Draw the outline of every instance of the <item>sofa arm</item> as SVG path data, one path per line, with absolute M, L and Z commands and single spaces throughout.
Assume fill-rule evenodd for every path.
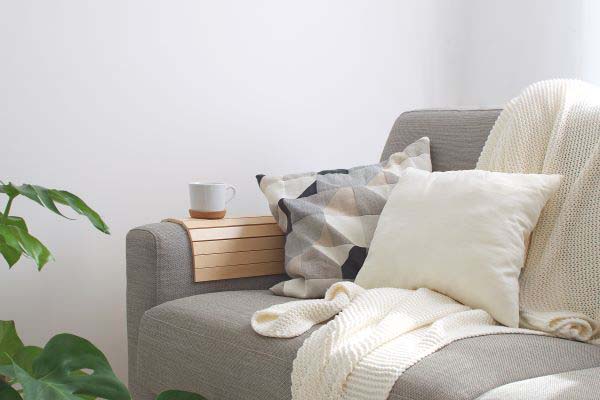
M 144 313 L 149 309 L 167 301 L 198 294 L 220 291 L 252 289 L 266 289 L 288 277 L 284 275 L 277 275 L 194 283 L 192 252 L 186 231 L 178 224 L 163 222 L 134 228 L 127 234 L 126 243 L 127 303 L 127 327 L 129 358 L 129 371 L 130 383 L 133 387 L 136 374 L 135 364 L 139 323 Z

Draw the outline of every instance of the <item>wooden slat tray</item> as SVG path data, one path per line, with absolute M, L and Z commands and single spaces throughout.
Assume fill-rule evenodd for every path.
M 284 248 L 279 249 L 258 250 L 239 252 L 235 252 L 211 254 L 199 255 L 195 256 L 195 264 L 196 268 L 201 268 L 250 264 L 265 262 L 284 261 Z
M 234 239 L 224 240 L 219 240 L 201 241 L 193 242 L 193 251 L 194 255 L 203 254 L 222 253 L 233 252 L 284 248 L 285 240 L 284 236 L 269 236 L 267 237 Z
M 202 219 L 189 219 L 177 220 L 188 229 L 211 228 L 221 227 L 242 226 L 252 225 L 273 224 L 277 223 L 272 216 L 258 216 L 256 217 L 225 218 L 216 220 Z
M 263 263 L 249 264 L 208 268 L 201 268 L 195 269 L 194 277 L 196 282 L 230 279 L 268 275 L 284 274 L 283 262 L 271 262 L 269 263 Z
M 284 235 L 272 216 L 229 218 L 217 220 L 185 219 L 168 219 L 164 221 L 179 223 L 186 229 L 192 247 L 194 266 L 194 280 L 198 282 L 277 274 L 284 273 L 284 250 L 285 240 Z
M 216 240 L 229 239 L 233 239 L 249 237 L 255 237 L 274 236 L 282 234 L 281 229 L 275 224 L 271 224 L 267 225 L 260 225 L 238 226 L 211 228 L 189 229 L 190 236 L 192 241 Z

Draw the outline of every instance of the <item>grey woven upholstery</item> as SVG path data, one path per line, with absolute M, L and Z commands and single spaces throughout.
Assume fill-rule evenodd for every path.
M 310 333 L 291 339 L 278 339 L 262 337 L 252 330 L 249 321 L 254 311 L 293 299 L 271 295 L 269 291 L 241 291 L 199 295 L 168 302 L 152 309 L 144 315 L 140 328 L 138 361 L 140 382 L 155 394 L 171 387 L 200 393 L 210 400 L 280 400 L 292 398 L 290 393 L 292 362 L 303 341 Z M 427 357 L 406 371 L 396 383 L 389 398 L 399 400 L 436 400 L 473 399 L 489 390 L 505 384 L 544 375 L 600 366 L 600 347 L 551 337 L 528 335 L 495 335 L 460 340 Z
M 171 223 L 157 223 L 135 228 L 128 233 L 126 241 L 127 276 L 127 324 L 129 363 L 129 386 L 136 400 L 149 398 L 135 380 L 138 330 L 140 321 L 144 313 L 151 308 L 167 301 L 192 295 L 220 291 L 252 289 L 266 289 L 283 279 L 287 279 L 287 275 L 280 275 L 252 278 L 226 280 L 201 283 L 193 283 L 192 253 L 186 231 L 181 226 Z
M 380 159 L 385 160 L 393 153 L 404 149 L 407 145 L 424 136 L 429 136 L 431 143 L 431 154 L 433 171 L 473 169 L 485 142 L 501 110 L 497 109 L 482 109 L 480 110 L 420 110 L 405 112 L 398 117 L 393 126 Z
M 264 291 L 239 291 L 247 289 L 265 289 L 284 279 L 284 275 L 193 284 L 191 251 L 185 231 L 179 226 L 168 222 L 135 228 L 127 235 L 127 323 L 129 347 L 129 370 L 130 386 L 135 400 L 151 400 L 154 393 L 164 389 L 186 389 L 199 392 L 209 399 L 289 399 L 290 376 L 292 361 L 305 336 L 293 339 L 272 339 L 261 337 L 250 330 L 249 319 L 253 311 L 287 300 Z M 600 348 L 554 338 L 520 335 L 498 335 L 460 340 L 429 356 L 405 372 L 396 384 L 390 398 L 400 400 L 473 399 L 498 386 L 541 376 L 600 366 Z M 430 110 L 405 112 L 396 120 L 382 155 L 382 160 L 424 135 L 431 139 L 433 165 L 435 170 L 472 169 L 500 110 Z
M 579 400 L 598 400 L 600 397 L 600 367 L 571 371 L 524 380 L 505 385 L 491 391 L 478 398 L 478 400 L 529 400 L 531 399 L 540 400 L 574 399 Z
M 513 334 L 508 335 L 500 334 L 459 340 L 432 354 L 407 370 L 396 383 L 394 390 L 398 395 L 397 399 L 424 400 L 459 400 L 474 399 L 486 392 L 502 385 L 536 377 L 589 368 L 600 367 L 600 346 L 545 336 Z
M 289 392 L 290 384 L 291 362 L 305 337 L 289 339 L 272 339 L 255 334 L 250 325 L 250 318 L 254 311 L 279 303 L 286 302 L 289 298 L 274 295 L 267 291 L 240 291 L 215 293 L 185 298 L 163 304 L 148 311 L 143 317 L 140 330 L 138 360 L 139 367 L 138 374 L 141 383 L 156 394 L 166 388 L 176 388 L 199 393 L 211 400 L 242 399 L 280 399 L 279 394 Z
M 574 399 L 579 400 L 596 400 L 600 399 L 600 367 L 571 371 L 563 372 L 559 374 L 548 375 L 511 383 L 490 391 L 477 399 L 480 400 L 499 400 L 503 399 L 518 400 L 529 400 L 531 399 L 540 400 Z

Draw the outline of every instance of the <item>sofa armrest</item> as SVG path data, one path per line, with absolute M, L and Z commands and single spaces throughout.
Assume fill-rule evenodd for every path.
M 220 291 L 254 289 L 265 289 L 287 278 L 286 274 L 194 283 L 192 252 L 186 231 L 178 224 L 163 222 L 134 228 L 127 234 L 126 243 L 127 307 L 127 327 L 129 358 L 129 369 L 130 385 L 135 385 L 137 349 L 138 327 L 143 314 L 149 309 L 167 301 L 198 294 Z

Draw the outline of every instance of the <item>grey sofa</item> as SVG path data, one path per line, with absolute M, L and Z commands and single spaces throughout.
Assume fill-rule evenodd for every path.
M 296 351 L 310 332 L 294 339 L 277 339 L 261 337 L 252 331 L 249 322 L 254 311 L 291 299 L 271 295 L 267 288 L 287 277 L 283 275 L 201 283 L 193 283 L 191 251 L 186 234 L 180 226 L 170 223 L 156 223 L 135 228 L 127 235 L 127 320 L 129 348 L 129 383 L 135 400 L 149 400 L 164 389 L 182 389 L 202 394 L 209 399 L 277 400 L 290 398 L 290 375 Z M 520 391 L 525 399 L 541 398 L 557 389 L 563 398 L 600 398 L 600 347 L 556 338 L 525 335 L 496 335 L 459 340 L 434 353 L 407 370 L 395 384 L 388 399 L 403 400 L 474 399 L 483 395 L 486 399 L 499 398 L 503 390 Z M 496 109 L 480 110 L 427 110 L 406 112 L 396 120 L 382 154 L 382 160 L 424 135 L 431 138 L 433 170 L 473 169 L 488 134 L 500 111 Z M 555 387 L 557 382 L 569 382 L 568 389 Z

